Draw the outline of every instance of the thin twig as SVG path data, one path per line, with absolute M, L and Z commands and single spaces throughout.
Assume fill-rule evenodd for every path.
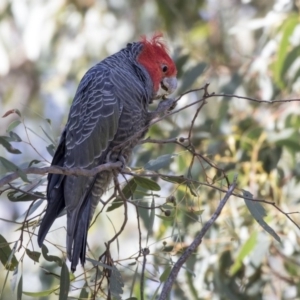
M 136 206 L 135 205 L 137 219 L 137 223 L 139 236 L 139 251 L 138 258 L 141 255 L 142 251 L 142 245 L 141 247 L 142 241 L 142 235 L 141 231 L 140 222 L 138 207 Z
M 260 100 L 255 98 L 243 96 L 240 96 L 232 94 L 211 94 L 213 95 L 209 95 L 208 98 L 213 97 L 219 97 L 234 98 L 248 100 L 253 102 L 270 104 L 279 103 L 300 102 L 300 98 L 291 99 L 273 100 L 272 101 L 266 100 Z
M 144 300 L 144 284 L 145 272 L 145 268 L 147 260 L 146 258 L 149 253 L 150 253 L 149 248 L 144 248 L 142 252 L 143 256 L 143 260 L 141 276 L 140 287 L 140 294 L 141 300 Z

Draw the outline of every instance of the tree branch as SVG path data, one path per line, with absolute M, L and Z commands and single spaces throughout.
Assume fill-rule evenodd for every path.
M 210 219 L 203 227 L 189 247 L 185 251 L 174 265 L 170 274 L 163 287 L 162 292 L 158 300 L 165 300 L 168 296 L 172 286 L 179 272 L 183 265 L 201 243 L 203 238 L 206 233 L 216 220 L 219 216 L 221 212 L 227 201 L 232 194 L 236 186 L 236 180 L 230 186 L 226 194 L 219 204 L 216 210 Z
M 24 169 L 20 169 L 20 171 L 26 174 L 34 174 L 43 175 L 48 173 L 57 174 L 67 175 L 84 176 L 94 176 L 100 172 L 107 170 L 117 169 L 122 167 L 122 163 L 120 162 L 110 162 L 98 166 L 90 170 L 82 168 L 69 168 L 57 166 L 53 166 L 40 168 L 36 167 L 31 167 Z M 18 171 L 17 171 L 6 176 L 1 179 L 0 180 L 0 187 L 20 177 Z

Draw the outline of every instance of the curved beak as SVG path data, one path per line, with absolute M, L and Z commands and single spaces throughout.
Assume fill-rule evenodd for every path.
M 165 92 L 166 90 L 166 94 L 171 94 L 176 90 L 177 86 L 177 78 L 175 77 L 165 77 L 161 82 L 161 87 Z

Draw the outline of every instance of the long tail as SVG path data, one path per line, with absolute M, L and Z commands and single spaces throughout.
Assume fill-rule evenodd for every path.
M 85 262 L 85 260 L 87 239 L 88 229 L 97 206 L 101 197 L 105 192 L 111 180 L 112 176 L 112 172 L 108 171 L 103 171 L 96 176 L 89 185 L 89 188 L 85 192 L 84 198 L 80 202 L 82 206 L 78 205 L 73 211 L 68 211 L 67 220 L 67 251 L 68 257 L 71 262 L 71 268 L 74 272 L 80 258 L 82 266 Z
M 49 200 L 48 204 L 47 209 L 39 228 L 38 237 L 38 244 L 41 248 L 43 243 L 43 242 L 50 228 L 55 220 L 62 211 L 64 209 L 65 205 L 64 198 L 62 193 L 59 193 L 59 196 L 55 197 L 55 201 L 50 202 Z
M 65 203 L 63 186 L 65 177 L 64 175 L 54 174 L 49 173 L 48 176 L 47 197 L 48 203 L 47 207 L 46 212 L 40 225 L 38 236 L 38 245 L 41 247 L 46 236 L 50 228 L 55 220 L 59 215 L 65 207 Z M 51 165 L 58 166 L 63 166 L 65 146 L 65 132 L 63 132 L 59 145 L 56 151 Z
M 75 224 L 76 227 L 73 238 L 67 235 L 67 249 L 68 257 L 71 262 L 71 268 L 72 272 L 74 272 L 78 263 L 79 259 L 82 265 L 84 265 L 85 261 L 87 241 L 88 230 L 90 221 L 91 208 L 90 197 L 89 198 L 84 205 L 83 209 L 78 217 L 77 224 Z M 68 222 L 69 224 L 69 219 Z

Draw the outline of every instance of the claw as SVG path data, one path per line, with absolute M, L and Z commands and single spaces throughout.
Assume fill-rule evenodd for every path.
M 164 97 L 163 98 L 163 99 L 159 104 L 157 108 L 154 112 L 150 112 L 149 114 L 150 120 L 152 120 L 158 117 L 161 117 L 165 115 L 171 111 L 176 107 L 177 103 L 175 99 L 171 99 Z
M 121 169 L 124 169 L 126 166 L 126 162 L 127 164 L 126 158 L 121 154 L 123 153 L 118 153 L 111 151 L 109 152 L 108 153 L 106 158 L 106 162 L 115 162 L 120 161 L 122 164 Z
M 124 156 L 120 155 L 118 158 L 118 162 L 119 160 L 122 164 L 121 169 L 125 169 L 126 165 L 126 160 Z

